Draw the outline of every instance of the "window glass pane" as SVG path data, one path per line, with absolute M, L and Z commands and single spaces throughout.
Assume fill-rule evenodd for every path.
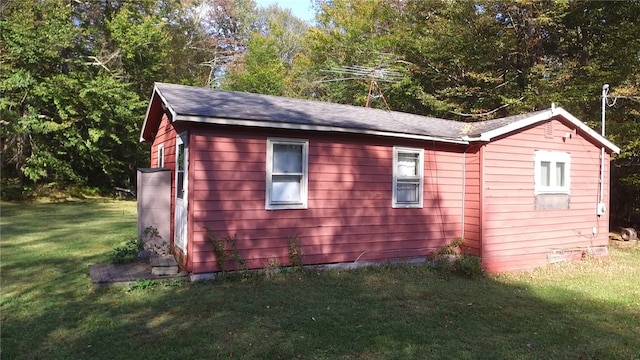
M 413 177 L 418 176 L 418 172 L 419 166 L 418 162 L 419 158 L 419 154 L 415 153 L 398 153 L 397 170 L 397 177 Z
M 177 170 L 176 193 L 177 198 L 184 198 L 184 172 L 185 148 L 184 144 L 179 144 L 177 151 L 177 157 L 176 164 Z
M 540 166 L 541 172 L 540 177 L 541 185 L 543 186 L 547 186 L 547 187 L 551 185 L 551 176 L 550 172 L 551 168 L 551 163 L 548 161 L 542 161 Z
M 176 197 L 181 199 L 184 198 L 184 171 L 182 171 L 177 173 L 176 190 Z
M 158 166 L 159 168 L 163 168 L 164 166 L 164 147 L 160 146 L 159 148 L 158 146 Z
M 272 184 L 272 188 L 271 201 L 276 202 L 301 202 L 301 176 L 273 176 Z
M 420 199 L 419 188 L 419 184 L 415 183 L 397 182 L 397 192 L 396 190 L 397 197 L 397 202 L 402 203 L 419 203 Z
M 295 144 L 273 144 L 273 173 L 302 173 L 302 158 L 303 146 Z
M 555 185 L 558 186 L 565 186 L 565 163 L 560 162 L 556 162 L 556 177 L 555 181 L 556 181 Z
M 177 156 L 177 170 L 179 171 L 183 171 L 184 169 L 184 144 L 180 144 L 178 145 Z

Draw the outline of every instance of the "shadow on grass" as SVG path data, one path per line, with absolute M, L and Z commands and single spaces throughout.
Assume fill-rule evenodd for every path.
M 57 207 L 37 207 L 35 212 L 3 214 L 3 233 L 8 225 L 10 237 L 3 236 L 2 293 L 0 305 L 2 325 L 2 358 L 74 358 L 129 359 L 223 358 L 269 359 L 314 358 L 414 359 L 435 358 L 464 359 L 533 359 L 537 358 L 604 359 L 636 359 L 640 353 L 640 314 L 637 300 L 620 303 L 606 297 L 602 299 L 562 286 L 563 279 L 551 284 L 496 278 L 469 279 L 443 275 L 425 266 L 389 266 L 348 271 L 312 272 L 292 272 L 278 275 L 269 280 L 259 276 L 240 281 L 187 284 L 160 284 L 143 289 L 93 291 L 88 276 L 87 263 L 103 261 L 122 236 L 136 228 L 129 218 L 132 205 L 102 204 L 91 203 L 79 208 L 85 221 L 69 227 L 48 220 L 49 232 L 38 229 L 24 233 L 30 226 L 29 214 L 37 213 L 62 222 L 76 214 L 59 212 Z M 106 238 L 83 230 L 100 227 L 102 222 Z M 634 281 L 639 271 L 637 266 L 632 272 L 620 275 Z M 636 263 L 640 256 L 636 250 L 628 253 Z M 618 290 L 614 286 L 602 292 Z
M 4 289 L 3 293 L 7 291 L 7 285 L 21 294 L 36 293 L 45 295 L 49 297 L 73 290 L 65 282 L 73 279 L 75 283 L 86 278 L 88 264 L 101 261 L 106 261 L 108 252 L 117 244 L 135 235 L 135 204 L 120 207 L 120 202 L 104 200 L 91 200 L 60 203 L 34 204 L 13 204 L 3 203 L 2 240 L 1 246 L 3 255 L 2 270 Z
M 3 330 L 3 352 L 10 357 L 99 358 L 147 358 L 151 359 L 221 357 L 262 359 L 319 358 L 449 358 L 454 359 L 505 358 L 568 358 L 631 359 L 640 352 L 637 334 L 639 316 L 625 309 L 585 298 L 579 293 L 559 290 L 553 301 L 545 301 L 531 293 L 527 287 L 502 284 L 489 279 L 475 280 L 442 277 L 424 268 L 388 268 L 384 271 L 366 270 L 341 273 L 290 275 L 274 280 L 249 279 L 243 282 L 186 285 L 175 287 L 158 285 L 146 290 L 113 290 L 90 293 L 63 301 L 41 313 L 7 321 Z M 28 329 L 41 329 L 27 339 L 23 337 Z

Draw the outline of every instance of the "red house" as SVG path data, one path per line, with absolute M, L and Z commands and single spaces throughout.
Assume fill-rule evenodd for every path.
M 183 267 L 194 275 L 219 271 L 207 229 L 219 237 L 237 234 L 239 252 L 250 268 L 262 268 L 275 259 L 285 266 L 288 262 L 288 238 L 298 236 L 306 264 L 370 262 L 424 257 L 458 237 L 464 237 L 469 252 L 480 257 L 486 270 L 493 272 L 532 269 L 576 253 L 594 252 L 605 255 L 608 242 L 609 156 L 620 149 L 560 107 L 522 115 L 473 123 L 466 123 L 403 113 L 320 102 L 158 83 L 154 87 L 140 139 L 151 144 L 151 166 L 172 169 L 170 235 L 176 256 Z

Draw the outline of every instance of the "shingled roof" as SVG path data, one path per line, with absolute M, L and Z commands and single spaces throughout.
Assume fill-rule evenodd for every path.
M 500 133 L 499 129 L 509 129 L 515 124 L 528 125 L 530 119 L 537 121 L 547 120 L 556 115 L 559 108 L 498 119 L 472 123 L 461 122 L 406 113 L 331 103 L 274 96 L 221 90 L 163 83 L 156 83 L 147 112 L 141 135 L 141 141 L 150 141 L 164 111 L 170 112 L 173 122 L 182 121 L 244 126 L 371 134 L 385 136 L 422 139 L 465 144 L 475 141 L 487 141 L 486 135 Z M 571 121 L 576 121 L 589 130 L 591 135 L 608 142 L 569 114 Z M 615 151 L 615 146 L 609 143 L 613 148 L 606 146 Z
M 455 121 L 421 116 L 412 114 L 346 105 L 266 95 L 219 90 L 161 83 L 156 83 L 155 92 L 159 94 L 168 109 L 174 116 L 174 121 L 194 121 L 212 123 L 233 123 L 233 119 L 239 124 L 291 128 L 297 125 L 304 129 L 352 132 L 373 132 L 393 133 L 403 137 L 413 135 L 417 137 L 434 137 L 439 139 L 460 142 L 460 123 Z

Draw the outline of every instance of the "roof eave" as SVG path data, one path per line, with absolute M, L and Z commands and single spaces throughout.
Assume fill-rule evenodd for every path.
M 565 110 L 563 108 L 557 107 L 530 117 L 528 117 L 499 128 L 481 133 L 476 136 L 464 136 L 463 139 L 469 142 L 489 142 L 495 138 L 543 121 L 549 120 L 557 115 L 561 116 L 570 122 L 575 126 L 586 133 L 609 150 L 615 153 L 619 153 L 620 149 L 612 143 Z
M 156 86 L 154 83 L 154 86 L 146 113 L 145 114 L 144 120 L 143 124 L 141 128 L 140 138 L 139 142 L 145 142 L 146 140 L 144 136 L 145 131 L 147 127 L 149 118 L 154 102 L 155 95 L 158 91 Z
M 492 139 L 488 137 L 483 134 L 476 136 L 463 136 L 461 139 L 468 142 L 468 143 L 481 142 L 490 142 L 491 140 Z
M 412 134 L 366 129 L 350 128 L 335 126 L 293 123 L 270 121 L 263 121 L 244 119 L 235 119 L 188 115 L 177 115 L 174 121 L 179 121 L 205 123 L 211 124 L 239 126 L 280 129 L 310 131 L 329 132 L 347 133 L 373 135 L 387 137 L 433 141 L 464 145 L 468 145 L 469 142 L 461 138 L 451 138 L 428 135 Z
M 604 137 L 589 127 L 578 119 L 562 108 L 555 108 L 552 112 L 556 115 L 560 115 L 571 122 L 577 127 L 599 142 L 605 147 L 616 154 L 620 154 L 620 148 L 615 145 L 608 140 Z

